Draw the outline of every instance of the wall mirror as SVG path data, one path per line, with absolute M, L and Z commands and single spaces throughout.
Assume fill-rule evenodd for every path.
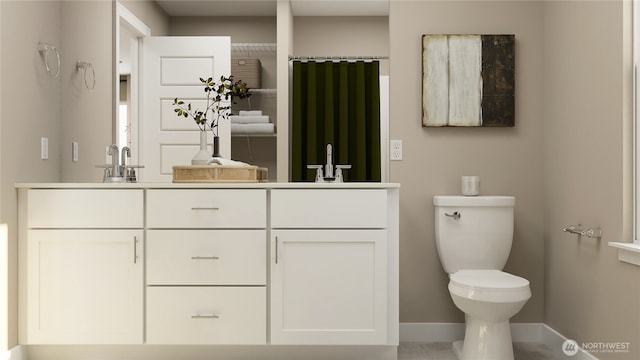
M 115 142 L 121 149 L 125 146 L 132 148 L 132 163 L 137 164 L 139 152 L 137 148 L 138 141 L 133 140 L 138 138 L 139 92 L 139 51 L 140 39 L 151 35 L 150 29 L 120 3 L 116 1 L 115 20 L 116 18 L 114 56 L 115 65 L 114 84 L 114 132 L 113 137 Z

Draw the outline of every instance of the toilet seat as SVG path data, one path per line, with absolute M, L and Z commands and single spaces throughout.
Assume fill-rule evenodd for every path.
M 528 280 L 499 270 L 460 270 L 450 276 L 449 289 L 451 293 L 465 298 L 483 301 L 500 302 L 505 302 L 520 301 L 529 299 L 531 295 Z

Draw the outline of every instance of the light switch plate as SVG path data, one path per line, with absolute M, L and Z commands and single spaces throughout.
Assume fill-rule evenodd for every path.
M 41 159 L 43 160 L 47 160 L 48 158 L 48 138 L 46 137 L 42 137 L 41 140 Z
M 78 162 L 78 151 L 79 151 L 78 147 L 78 143 L 79 142 L 76 141 L 72 142 L 72 161 L 74 162 Z

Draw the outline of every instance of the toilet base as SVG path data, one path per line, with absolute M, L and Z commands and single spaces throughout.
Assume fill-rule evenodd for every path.
M 504 360 L 514 360 L 512 340 L 509 321 L 497 323 L 493 323 L 471 317 L 467 315 L 466 320 L 465 337 L 464 341 L 457 341 L 453 343 L 453 351 L 459 360 L 493 360 L 497 359 Z

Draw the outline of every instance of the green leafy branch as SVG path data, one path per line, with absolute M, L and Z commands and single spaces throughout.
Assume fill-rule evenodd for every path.
M 231 111 L 231 104 L 234 99 L 242 99 L 250 97 L 247 86 L 242 80 L 234 81 L 233 76 L 226 77 L 222 76 L 217 84 L 210 76 L 208 79 L 200 78 L 201 83 L 205 85 L 204 90 L 207 96 L 207 104 L 205 110 L 193 109 L 191 103 L 185 104 L 182 100 L 175 98 L 173 104 L 175 106 L 174 110 L 179 117 L 192 118 L 201 131 L 211 130 L 214 136 L 218 136 L 218 125 L 221 120 L 227 120 Z

